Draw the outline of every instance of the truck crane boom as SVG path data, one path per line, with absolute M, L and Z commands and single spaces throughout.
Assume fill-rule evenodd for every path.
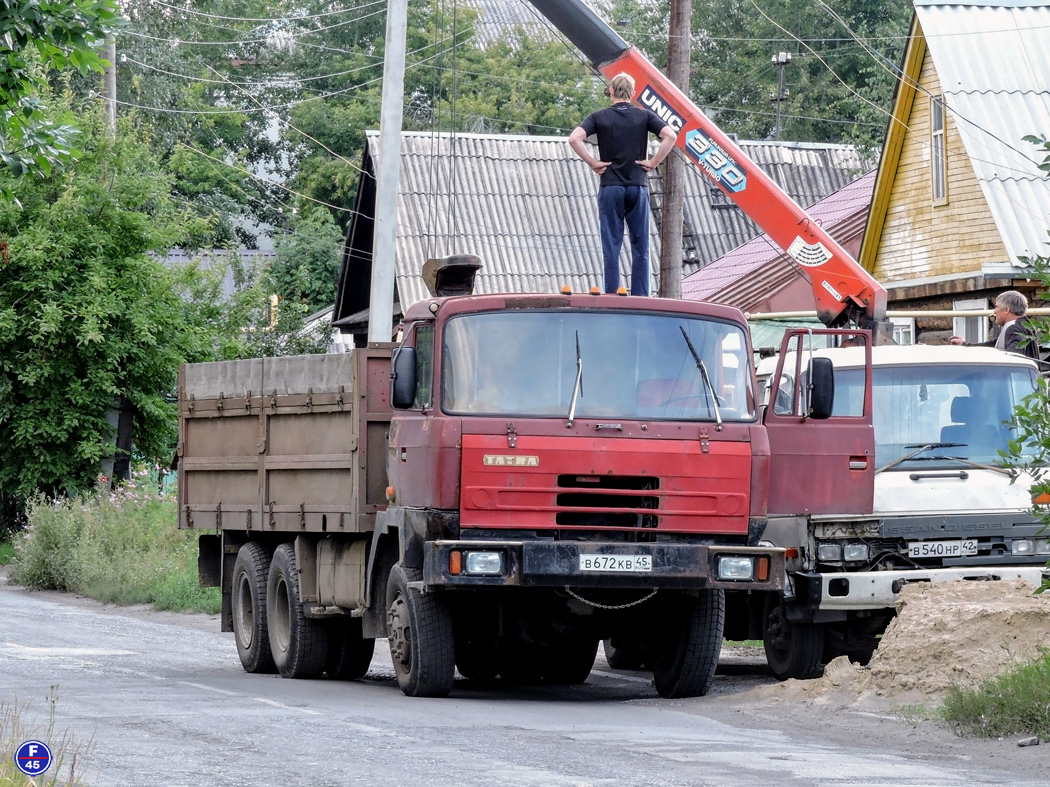
M 626 42 L 581 0 L 528 0 L 531 4 L 576 46 L 607 79 L 621 72 L 633 76 L 636 84 L 635 101 L 655 112 L 678 133 L 676 146 L 788 254 L 812 284 L 818 318 L 831 328 L 852 324 L 876 332 L 885 319 L 887 296 L 885 289 L 766 174 L 676 86 L 642 54 Z

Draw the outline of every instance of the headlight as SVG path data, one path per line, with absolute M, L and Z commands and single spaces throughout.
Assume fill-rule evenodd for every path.
M 836 543 L 824 543 L 818 545 L 818 559 L 827 562 L 838 562 L 842 560 L 842 546 Z
M 754 576 L 754 558 L 746 557 L 719 556 L 717 562 L 717 575 L 719 580 L 751 580 Z
M 845 561 L 853 561 L 858 562 L 867 561 L 869 556 L 868 545 L 864 543 L 847 543 L 843 549 L 843 553 Z
M 1035 554 L 1035 542 L 1031 539 L 1016 539 L 1011 542 L 1011 555 L 1028 555 Z
M 498 575 L 503 573 L 503 564 L 502 553 L 498 551 L 470 551 L 465 553 L 465 573 L 473 575 Z
M 1050 554 L 1050 540 L 1046 539 L 1041 539 L 1036 541 L 1036 554 Z

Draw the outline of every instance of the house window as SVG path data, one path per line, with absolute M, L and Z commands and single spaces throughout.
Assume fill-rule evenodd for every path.
M 983 315 L 971 317 L 953 317 L 953 333 L 964 338 L 965 342 L 972 344 L 984 342 L 987 338 L 988 318 Z M 956 300 L 953 304 L 953 310 L 957 311 L 980 310 L 985 310 L 989 308 L 987 299 Z
M 915 343 L 915 318 L 902 318 L 896 317 L 890 319 L 893 325 L 893 340 L 896 345 L 911 345 Z
M 930 98 L 931 116 L 931 175 L 932 197 L 934 204 L 943 204 L 947 203 L 946 178 L 946 171 L 945 108 L 942 97 L 935 96 Z

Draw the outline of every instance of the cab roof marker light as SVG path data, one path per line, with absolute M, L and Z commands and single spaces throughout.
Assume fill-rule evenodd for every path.
M 572 293 L 571 287 L 569 285 L 565 285 L 561 287 L 561 293 L 565 295 L 571 295 Z

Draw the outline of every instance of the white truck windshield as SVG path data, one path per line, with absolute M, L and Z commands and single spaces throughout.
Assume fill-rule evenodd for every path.
M 743 330 L 733 323 L 655 313 L 523 310 L 471 314 L 454 317 L 444 326 L 442 348 L 442 408 L 449 413 L 548 417 L 568 415 L 574 390 L 577 394 L 575 418 L 715 421 L 716 404 L 722 421 L 752 420 L 756 415 L 750 358 Z M 705 382 L 690 349 L 691 344 L 705 367 L 711 384 Z M 583 371 L 577 387 L 577 368 Z
M 882 467 L 911 453 L 925 445 L 945 444 L 920 453 L 896 467 L 913 471 L 917 467 L 951 466 L 950 456 L 981 463 L 996 464 L 1000 459 L 998 451 L 1007 449 L 1007 441 L 1017 435 L 1009 423 L 1015 407 L 1036 388 L 1037 380 L 1035 371 L 1026 367 L 1001 365 L 938 365 L 876 366 L 873 370 L 873 420 L 876 444 L 876 467 Z M 835 398 L 833 415 L 860 415 L 863 401 L 863 371 L 858 369 L 837 369 L 835 375 Z

